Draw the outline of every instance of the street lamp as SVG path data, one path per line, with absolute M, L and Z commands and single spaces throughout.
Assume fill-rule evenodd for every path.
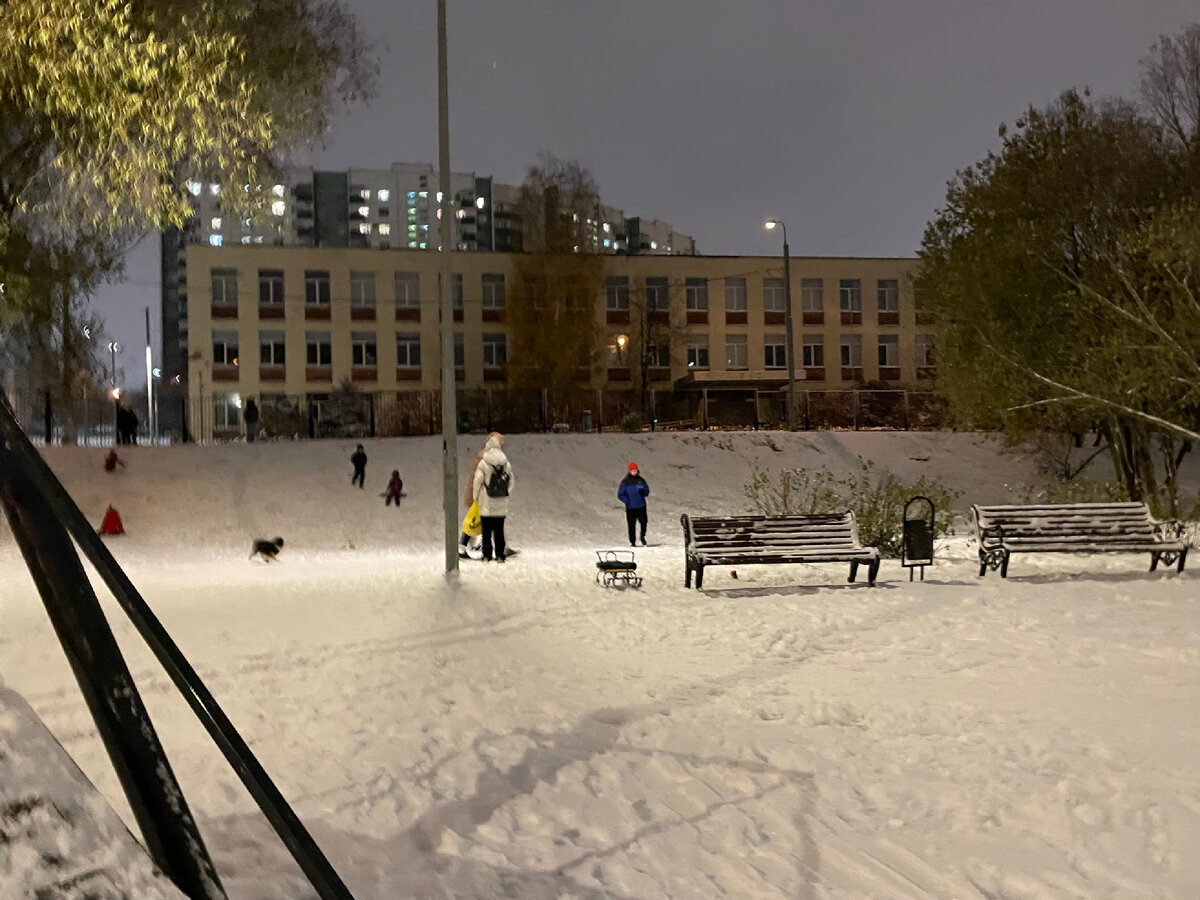
M 111 383 L 112 387 L 111 394 L 114 405 L 114 444 L 120 442 L 120 402 L 119 398 L 120 392 L 117 386 L 116 371 L 116 354 L 120 344 L 114 341 L 107 344 L 111 354 Z
M 790 273 L 789 250 L 785 223 L 777 219 L 768 219 L 765 223 L 765 228 L 770 231 L 779 226 L 783 234 L 783 251 L 785 294 L 785 310 L 786 352 L 788 379 L 787 404 L 787 422 L 789 431 L 795 430 L 795 405 L 794 401 L 795 383 L 795 374 L 793 328 Z

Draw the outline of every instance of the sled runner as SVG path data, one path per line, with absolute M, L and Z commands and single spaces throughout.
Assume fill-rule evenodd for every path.
M 596 552 L 598 559 L 596 564 L 597 570 L 596 581 L 603 584 L 606 588 L 619 584 L 623 587 L 628 586 L 640 588 L 643 580 L 641 576 L 636 575 L 637 565 L 633 550 L 608 550 Z

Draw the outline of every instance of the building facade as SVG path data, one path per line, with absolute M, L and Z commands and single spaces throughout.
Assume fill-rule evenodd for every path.
M 381 398 L 440 389 L 439 255 L 418 251 L 318 247 L 193 245 L 187 248 L 188 389 L 192 434 L 201 439 L 237 432 L 242 402 L 253 397 L 262 406 L 312 408 L 348 383 L 359 393 Z M 787 385 L 786 301 L 782 259 L 766 257 L 638 256 L 600 256 L 603 286 L 592 306 L 597 343 L 576 387 L 628 392 L 638 387 L 686 392 L 712 388 L 780 391 Z M 927 389 L 934 372 L 925 316 L 915 308 L 910 283 L 915 259 L 793 258 L 790 265 L 795 378 L 804 389 L 839 389 L 865 385 Z M 506 317 L 516 255 L 478 252 L 454 255 L 452 288 L 455 375 L 459 389 L 506 388 L 512 336 Z

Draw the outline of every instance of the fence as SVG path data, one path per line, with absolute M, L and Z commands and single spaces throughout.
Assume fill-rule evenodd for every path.
M 457 431 L 480 433 L 495 430 L 507 433 L 675 430 L 777 430 L 787 427 L 787 393 L 780 390 L 705 388 L 635 392 L 624 390 L 482 388 L 457 390 Z M 302 395 L 261 395 L 258 436 L 269 439 L 314 439 L 428 435 L 441 433 L 441 395 L 437 390 L 375 392 L 343 391 Z M 847 429 L 927 430 L 943 427 L 944 406 L 931 391 L 847 389 L 796 391 L 794 398 L 796 427 L 806 430 Z M 18 420 L 33 441 L 105 446 L 115 443 L 115 406 L 106 394 L 83 397 L 62 405 L 40 393 L 29 392 L 11 397 Z M 245 436 L 238 396 L 230 394 L 204 399 L 165 395 L 156 403 L 159 422 L 156 440 L 236 440 Z M 130 394 L 125 401 L 139 416 L 137 442 L 150 442 L 144 395 Z

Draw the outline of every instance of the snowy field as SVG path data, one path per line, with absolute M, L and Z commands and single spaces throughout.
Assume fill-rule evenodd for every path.
M 878 587 L 848 583 L 842 564 L 708 569 L 703 592 L 685 589 L 680 513 L 748 512 L 743 489 L 755 467 L 824 466 L 849 473 L 859 453 L 909 479 L 925 472 L 964 492 L 961 505 L 1012 500 L 1005 486 L 1035 480 L 1031 463 L 971 434 L 772 434 L 510 436 L 507 447 L 517 478 L 506 532 L 521 554 L 504 565 L 464 562 L 457 585 L 442 577 L 440 443 L 434 438 L 368 441 L 367 491 L 349 486 L 351 442 L 129 448 L 127 469 L 106 475 L 100 450 L 50 448 L 45 457 L 94 523 L 114 504 L 129 533 L 108 543 L 359 900 L 408 898 L 624 900 L 939 898 L 946 900 L 1193 900 L 1200 895 L 1200 575 L 1147 572 L 1148 555 L 1014 557 L 1008 579 L 980 578 L 969 533 L 948 539 L 924 582 L 911 583 L 898 561 L 884 560 Z M 103 603 L 233 900 L 289 900 L 314 896 L 251 800 L 102 587 Z M 130 819 L 119 786 L 5 522 L 0 525 L 0 683 L 23 696 L 119 813 Z M 651 486 L 649 547 L 636 549 L 644 588 L 607 591 L 593 582 L 595 550 L 627 547 L 616 486 L 633 459 Z M 16 848 L 0 846 L 0 888 L 34 881 Z M 252 538 L 280 535 L 288 541 L 277 566 L 246 560 Z M 400 469 L 408 495 L 398 511 L 380 497 L 392 468 Z M 459 444 L 463 474 L 483 438 L 470 435 Z

